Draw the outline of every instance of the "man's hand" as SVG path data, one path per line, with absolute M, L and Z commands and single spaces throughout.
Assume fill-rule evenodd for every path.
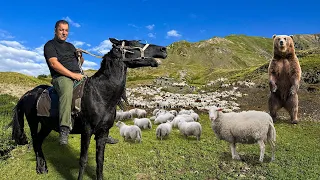
M 76 52 L 77 57 L 82 57 L 82 51 L 79 47 L 78 49 L 77 47 Z
M 82 74 L 78 73 L 73 73 L 72 76 L 72 78 L 78 81 L 82 80 L 84 76 Z

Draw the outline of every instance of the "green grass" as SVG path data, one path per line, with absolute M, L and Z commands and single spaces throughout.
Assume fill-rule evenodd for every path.
M 34 86 L 42 84 L 49 84 L 50 82 L 50 80 L 46 79 L 39 79 L 35 77 L 31 76 L 29 76 L 14 72 L 0 72 L 0 83 L 6 83 L 10 82 L 10 84 L 16 84 L 20 85 L 22 84 L 26 86 Z
M 126 142 L 121 138 L 117 127 L 112 128 L 110 133 L 113 137 L 121 139 L 119 143 L 114 145 L 107 145 L 105 153 L 104 174 L 104 179 L 238 179 L 318 179 L 320 176 L 320 155 L 319 133 L 320 123 L 308 122 L 302 122 L 298 125 L 293 125 L 280 121 L 275 124 L 277 132 L 277 143 L 276 160 L 270 163 L 270 147 L 267 145 L 264 163 L 259 163 L 259 148 L 257 144 L 253 145 L 246 145 L 240 144 L 237 149 L 244 161 L 238 161 L 232 160 L 229 146 L 226 142 L 218 140 L 211 129 L 209 120 L 206 113 L 200 115 L 203 129 L 203 135 L 198 143 L 194 137 L 185 139 L 179 133 L 177 129 L 173 129 L 172 133 L 166 140 L 160 141 L 155 138 L 155 126 L 150 130 L 143 130 L 143 143 L 138 143 Z M 35 171 L 35 157 L 32 149 L 28 149 L 28 146 L 20 146 L 13 150 L 9 159 L 5 161 L 0 161 L 0 178 L 9 179 L 76 179 L 78 171 L 78 165 L 80 149 L 80 135 L 71 135 L 69 145 L 65 147 L 58 146 L 58 133 L 52 132 L 45 141 L 43 148 L 48 164 L 49 174 L 45 175 L 37 175 Z M 92 140 L 89 151 L 89 161 L 85 175 L 85 179 L 95 179 L 95 142 L 92 137 Z M 129 120 L 126 124 L 133 124 Z

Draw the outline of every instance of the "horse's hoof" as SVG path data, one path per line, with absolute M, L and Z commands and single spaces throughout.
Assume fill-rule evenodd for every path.
M 48 169 L 46 168 L 37 168 L 37 173 L 40 174 L 47 174 L 48 173 Z
M 290 122 L 293 124 L 298 124 L 298 120 L 294 120 Z

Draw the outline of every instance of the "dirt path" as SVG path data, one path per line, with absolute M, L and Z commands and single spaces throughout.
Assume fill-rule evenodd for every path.
M 34 87 L 22 86 L 18 86 L 14 84 L 4 84 L 0 83 L 0 94 L 7 94 L 18 97 L 21 97 L 24 93 L 33 88 Z

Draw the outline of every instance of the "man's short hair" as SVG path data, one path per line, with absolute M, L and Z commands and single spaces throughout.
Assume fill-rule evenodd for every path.
M 69 23 L 65 20 L 60 20 L 58 21 L 57 21 L 55 25 L 55 29 L 57 29 L 57 27 L 61 24 L 68 24 L 69 27 Z

